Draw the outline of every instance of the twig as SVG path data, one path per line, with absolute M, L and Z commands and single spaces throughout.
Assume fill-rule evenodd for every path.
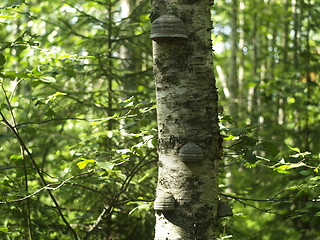
M 1 85 L 1 88 L 5 97 L 6 101 L 8 105 L 9 110 L 13 124 L 15 125 L 17 124 L 13 111 L 11 104 L 11 101 L 15 91 L 16 91 L 18 85 L 22 79 L 17 82 L 13 91 L 11 95 L 10 100 L 6 92 L 3 85 Z M 25 206 L 24 215 L 27 229 L 28 229 L 27 234 L 29 239 L 32 239 L 31 219 L 30 216 L 30 208 L 29 203 L 27 200 L 23 208 L 23 210 Z M 30 192 L 29 191 L 28 181 L 28 177 L 26 165 L 26 158 L 23 147 L 21 144 L 19 145 L 22 157 L 23 170 L 24 176 L 24 185 L 26 193 Z M 19 132 L 20 131 L 16 130 L 17 134 L 19 134 Z M 17 80 L 18 80 L 18 78 L 14 79 Z
M 119 192 L 115 195 L 110 204 L 105 206 L 97 219 L 87 232 L 83 239 L 85 240 L 88 239 L 89 235 L 97 228 L 102 221 L 104 219 L 111 214 L 113 209 L 121 194 L 127 190 L 127 188 L 135 174 L 142 168 L 148 164 L 153 163 L 151 162 L 156 162 L 155 160 L 146 162 L 147 163 L 142 164 L 145 160 L 154 150 L 155 149 L 153 149 L 143 157 L 143 158 L 133 169 L 127 177 L 122 184 L 122 185 Z
M 291 199 L 261 199 L 247 198 L 235 196 L 222 193 L 219 193 L 219 195 L 229 198 L 231 198 L 237 200 L 253 201 L 258 202 L 285 202 L 293 200 Z
M 43 187 L 32 193 L 22 198 L 17 199 L 9 201 L 0 201 L 0 204 L 10 204 L 19 202 L 24 201 L 34 196 L 44 190 L 53 190 L 53 191 L 58 189 L 62 187 L 67 181 L 71 180 L 74 176 L 65 180 L 60 183 L 56 183 L 49 184 L 44 187 Z M 51 187 L 55 185 L 56 185 L 58 184 L 58 186 L 56 187 Z
M 47 185 L 46 181 L 43 176 L 32 154 L 27 147 L 24 141 L 20 135 L 12 124 L 11 125 L 0 110 L 0 115 L 2 118 L 5 124 L 14 134 L 17 138 L 24 151 L 26 152 L 29 157 L 39 176 L 43 185 L 45 186 Z M 62 220 L 73 234 L 75 239 L 78 240 L 79 238 L 76 232 L 71 226 L 63 214 L 61 209 L 56 199 L 52 193 L 50 189 L 46 189 L 50 197 L 57 209 L 60 216 Z

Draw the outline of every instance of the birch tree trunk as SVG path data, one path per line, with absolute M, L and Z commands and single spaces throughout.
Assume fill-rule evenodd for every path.
M 152 23 L 151 37 L 153 41 L 154 74 L 157 98 L 158 130 L 159 141 L 158 145 L 159 161 L 158 183 L 157 187 L 155 205 L 156 218 L 155 235 L 156 240 L 198 239 L 202 240 L 215 239 L 217 218 L 218 200 L 218 162 L 220 154 L 220 141 L 217 114 L 217 94 L 213 72 L 212 53 L 210 34 L 212 25 L 209 6 L 213 4 L 208 0 L 188 0 L 183 1 L 171 0 L 153 0 L 151 19 Z

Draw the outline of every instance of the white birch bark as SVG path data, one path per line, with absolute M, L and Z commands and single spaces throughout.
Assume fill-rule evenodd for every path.
M 210 13 L 210 0 L 153 0 L 153 11 L 151 15 L 151 22 L 164 14 L 171 14 L 181 19 L 186 28 L 187 39 L 179 39 L 175 38 L 160 42 L 153 41 L 154 70 L 157 98 L 158 129 L 159 143 L 158 149 L 159 157 L 159 170 L 156 202 L 163 193 L 172 195 L 174 202 L 174 209 L 167 211 L 156 211 L 155 240 L 162 240 L 182 240 L 197 239 L 202 240 L 215 239 L 218 203 L 218 161 L 220 153 L 220 143 L 217 114 L 217 93 L 213 74 L 212 51 L 210 32 L 212 24 Z M 195 162 L 184 162 L 181 153 L 181 148 L 187 144 L 195 144 L 201 148 L 200 155 L 198 151 Z

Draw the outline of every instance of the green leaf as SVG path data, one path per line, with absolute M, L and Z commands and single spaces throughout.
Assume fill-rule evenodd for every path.
M 134 98 L 132 95 L 131 97 L 122 101 L 122 103 L 126 103 L 131 102 Z
M 29 75 L 28 74 L 24 72 L 8 71 L 4 73 L 6 74 L 5 75 L 8 77 L 13 78 L 17 78 L 15 77 L 20 78 L 29 78 Z
M 244 157 L 249 163 L 253 164 L 258 161 L 258 160 L 255 154 L 254 155 L 251 151 L 247 151 L 244 155 Z
M 297 163 L 287 163 L 278 167 L 275 167 L 274 170 L 278 171 L 280 173 L 288 174 L 289 172 L 288 170 L 296 168 L 305 166 L 305 164 L 301 162 Z
M 0 110 L 5 110 L 3 109 L 9 110 L 10 109 L 8 105 L 5 103 L 1 103 L 0 106 Z
M 0 67 L 2 67 L 6 62 L 5 56 L 4 55 L 0 53 Z
M 130 121 L 132 122 L 127 123 L 123 128 L 127 130 L 131 129 L 133 127 L 137 124 L 135 121 Z
M 239 139 L 239 137 L 237 136 L 230 135 L 225 137 L 224 136 L 224 140 L 230 140 Z
M 290 172 L 286 170 L 287 169 L 282 166 L 281 166 L 279 167 L 274 168 L 274 170 L 281 174 L 289 174 Z
M 13 16 L 4 15 L 0 15 L 0 19 L 13 19 L 20 18 L 20 16 L 19 15 Z
M 4 226 L 0 226 L 0 232 L 8 232 L 8 228 Z
M 56 113 L 50 108 L 49 107 L 45 114 L 47 116 L 50 118 L 54 118 L 56 115 Z
M 10 160 L 20 160 L 24 158 L 20 155 L 11 155 L 10 158 Z
M 298 148 L 296 148 L 288 146 L 291 150 L 296 152 L 301 153 L 300 149 Z
M 300 171 L 300 174 L 304 176 L 308 176 L 309 175 L 309 171 L 305 170 L 301 170 L 303 171 Z
M 39 66 L 32 69 L 32 74 L 35 75 L 41 75 L 42 73 Z
M 36 79 L 35 79 L 31 82 L 31 86 L 34 88 L 41 84 L 42 82 L 43 84 L 43 82 Z
M 246 128 L 230 128 L 229 130 L 231 134 L 235 136 L 239 136 L 247 133 L 248 132 Z
M 94 59 L 95 61 L 96 57 L 94 56 L 80 56 L 79 59 Z
M 96 160 L 90 159 L 81 158 L 82 161 L 77 163 L 77 167 L 78 165 L 79 169 L 82 169 L 86 167 L 88 165 L 86 164 L 92 163 L 96 162 L 94 161 Z
M 65 93 L 57 92 L 52 95 L 48 96 L 47 100 L 45 102 L 47 105 L 50 101 L 54 100 L 59 96 L 68 95 Z
M 225 121 L 229 123 L 232 123 L 233 121 L 232 117 L 228 115 L 224 116 L 219 120 L 221 121 Z
M 43 82 L 50 83 L 55 83 L 56 81 L 56 79 L 52 77 L 41 77 L 39 80 Z
M 96 162 L 99 167 L 107 171 L 109 171 L 113 169 L 115 165 L 114 163 L 106 162 Z
M 60 60 L 71 59 L 72 60 L 76 58 L 76 55 L 66 54 L 62 55 L 57 58 Z
M 320 180 L 320 176 L 315 176 L 317 177 L 313 177 L 308 180 L 312 181 L 319 181 Z
M 272 157 L 276 157 L 279 153 L 280 151 L 277 144 L 275 142 L 269 141 L 265 141 L 261 142 L 261 144 L 263 148 L 262 148 L 266 153 L 271 154 Z

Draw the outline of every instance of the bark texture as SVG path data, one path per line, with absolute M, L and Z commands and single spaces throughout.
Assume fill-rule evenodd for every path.
M 212 53 L 212 47 L 210 35 L 212 25 L 210 11 L 211 2 L 207 0 L 153 0 L 153 10 L 151 16 L 151 22 L 164 14 L 170 14 L 182 19 L 188 38 L 168 38 L 153 42 L 154 70 L 157 98 L 158 129 L 159 141 L 158 151 L 159 155 L 159 171 L 158 176 L 157 197 L 171 195 L 174 200 L 174 209 L 166 211 L 156 211 L 155 239 L 160 240 L 170 239 L 175 240 L 180 240 L 198 239 L 202 240 L 215 239 L 218 203 L 218 161 L 220 154 L 220 139 L 217 114 L 217 103 L 218 99 L 213 72 Z M 182 148 L 186 145 L 195 151 L 194 156 L 190 153 L 186 160 Z

